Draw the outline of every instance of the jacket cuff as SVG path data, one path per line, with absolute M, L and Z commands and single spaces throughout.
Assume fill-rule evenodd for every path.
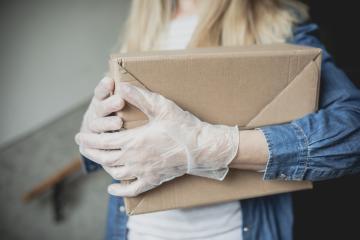
M 92 161 L 85 157 L 86 156 L 81 155 L 82 165 L 82 170 L 86 173 L 90 173 L 98 170 L 102 168 L 101 165 L 98 164 Z
M 276 179 L 287 180 L 303 180 L 308 166 L 308 143 L 307 138 L 303 131 L 295 122 L 292 122 L 287 124 L 264 126 L 266 127 L 256 128 L 262 131 L 266 139 L 268 145 L 269 155 L 266 168 L 263 177 L 264 180 L 272 180 Z

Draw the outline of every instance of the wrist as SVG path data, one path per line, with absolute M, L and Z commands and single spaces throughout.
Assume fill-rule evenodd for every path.
M 268 157 L 268 149 L 266 140 L 261 130 L 256 129 L 254 130 L 243 130 L 239 131 L 239 142 L 240 142 L 238 151 L 236 155 L 232 161 L 229 165 L 231 168 L 235 168 L 247 170 L 262 170 L 265 168 Z

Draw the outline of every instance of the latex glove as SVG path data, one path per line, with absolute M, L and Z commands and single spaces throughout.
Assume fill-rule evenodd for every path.
M 82 148 L 82 154 L 102 165 L 114 178 L 119 180 L 137 178 L 129 184 L 123 183 L 110 185 L 108 189 L 110 194 L 121 196 L 135 196 L 174 178 L 185 174 L 189 174 L 211 178 L 219 180 L 223 180 L 228 171 L 228 164 L 236 157 L 239 141 L 239 133 L 238 128 L 221 125 L 214 125 L 203 122 L 190 113 L 181 109 L 173 102 L 158 94 L 126 84 L 120 84 L 120 94 L 123 99 L 137 107 L 146 114 L 149 119 L 147 124 L 137 128 L 111 133 L 94 134 L 88 133 L 81 133 L 76 136 L 76 141 Z
M 88 108 L 84 115 L 81 127 L 80 132 L 87 133 L 99 133 L 103 132 L 119 130 L 122 126 L 123 123 L 121 118 L 117 116 L 107 116 L 115 112 L 120 111 L 124 106 L 124 100 L 117 94 L 111 95 L 114 90 L 115 86 L 114 81 L 108 77 L 104 77 L 99 83 L 96 87 L 94 91 L 94 95 Z

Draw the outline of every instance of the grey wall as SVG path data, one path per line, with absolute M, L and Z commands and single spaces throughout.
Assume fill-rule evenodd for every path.
M 27 191 L 62 168 L 79 155 L 77 147 L 73 139 L 79 128 L 82 116 L 95 86 L 107 69 L 108 54 L 114 50 L 122 26 L 127 15 L 130 1 L 126 0 L 108 0 L 104 1 L 88 0 L 42 1 L 38 0 L 26 1 L 13 0 L 0 2 L 0 239 L 102 239 L 104 234 L 108 193 L 105 189 L 112 179 L 103 171 L 78 177 L 66 186 L 65 196 L 65 221 L 60 223 L 54 222 L 50 191 L 28 204 L 21 203 L 21 196 Z
M 101 78 L 106 70 L 108 54 L 113 51 L 121 28 L 126 18 L 130 0 L 108 0 L 104 1 L 88 0 L 67 0 L 63 1 L 49 0 L 34 0 L 30 1 L 22 0 L 13 0 L 11 1 L 2 1 L 0 9 L 0 129 L 0 146 L 3 146 L 55 119 L 71 109 L 89 99 L 96 84 Z

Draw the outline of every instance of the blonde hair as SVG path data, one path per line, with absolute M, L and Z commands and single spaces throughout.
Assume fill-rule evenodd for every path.
M 283 42 L 292 37 L 292 30 L 294 25 L 308 19 L 308 10 L 306 5 L 294 0 L 205 0 L 196 2 L 200 5 L 199 21 L 188 47 L 228 46 L 237 45 L 264 44 Z M 129 51 L 143 51 L 155 49 L 160 35 L 171 19 L 176 9 L 177 0 L 133 0 L 131 9 L 126 26 L 125 36 L 122 47 L 122 52 Z

